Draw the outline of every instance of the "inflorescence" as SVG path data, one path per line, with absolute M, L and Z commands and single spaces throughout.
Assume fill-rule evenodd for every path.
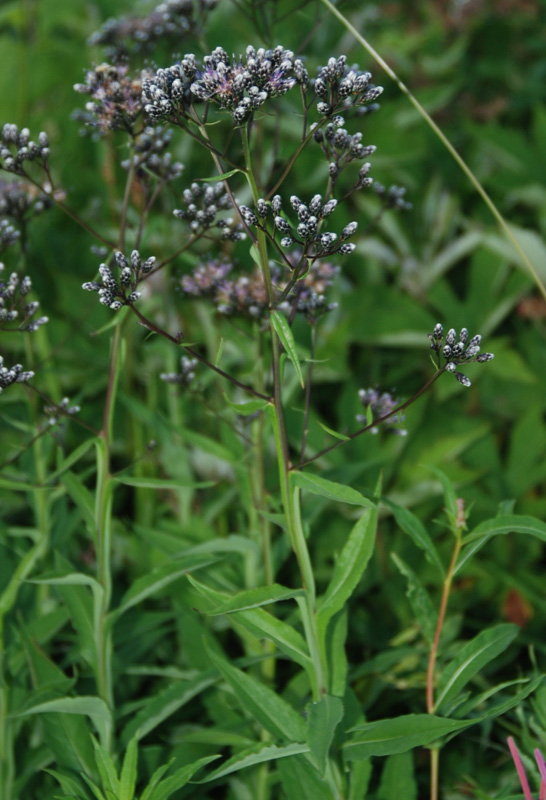
M 23 371 L 23 368 L 21 364 L 16 364 L 9 368 L 4 366 L 4 359 L 0 354 L 0 394 L 5 389 L 14 383 L 23 383 L 28 381 L 34 376 L 34 372 L 30 371 Z
M 32 284 L 30 277 L 26 276 L 21 279 L 16 272 L 12 272 L 6 282 L 0 281 L 0 327 L 17 319 L 22 320 L 16 329 L 12 328 L 8 330 L 18 330 L 22 332 L 34 332 L 44 324 L 48 322 L 48 317 L 43 316 L 36 319 L 32 319 L 39 307 L 39 301 L 26 302 L 26 297 L 31 290 Z M 4 269 L 4 265 L 0 262 L 0 275 Z
M 454 328 L 449 330 L 444 340 L 443 326 L 439 323 L 435 327 L 433 333 L 427 335 L 431 342 L 431 348 L 437 355 L 438 367 L 454 374 L 455 378 L 464 386 L 468 387 L 472 384 L 467 376 L 457 370 L 458 365 L 477 362 L 482 363 L 492 360 L 495 354 L 490 353 L 480 353 L 481 334 L 476 335 L 470 339 L 467 328 L 462 328 L 458 336 Z
M 102 281 L 94 281 L 83 283 L 82 288 L 88 291 L 98 292 L 100 303 L 111 308 L 112 310 L 117 311 L 125 305 L 131 305 L 141 296 L 141 292 L 137 291 L 137 287 L 142 277 L 151 272 L 156 261 L 155 257 L 151 257 L 142 262 L 140 255 L 138 250 L 133 250 L 129 260 L 123 253 L 116 251 L 113 255 L 120 272 L 119 280 L 115 278 L 113 272 L 107 264 L 101 262 L 99 269 Z
M 145 181 L 150 177 L 158 178 L 163 181 L 169 181 L 177 179 L 183 173 L 184 165 L 179 162 L 173 162 L 171 153 L 167 151 L 172 139 L 172 130 L 160 127 L 146 126 L 141 133 L 135 136 L 134 143 L 134 152 L 132 157 L 121 162 L 122 168 L 128 170 L 133 166 L 135 177 L 141 181 Z
M 198 363 L 196 359 L 189 358 L 186 356 L 182 356 L 180 361 L 181 365 L 181 369 L 180 373 L 160 373 L 160 379 L 171 384 L 176 384 L 184 388 L 188 386 L 195 379 L 195 369 Z
M 317 109 L 320 115 L 330 118 L 341 111 L 346 112 L 352 109 L 357 109 L 357 113 L 368 113 L 378 108 L 374 101 L 383 93 L 383 88 L 370 83 L 372 76 L 370 72 L 362 72 L 355 66 L 348 68 L 345 54 L 337 58 L 331 57 L 325 67 L 319 68 L 318 75 L 313 85 L 318 98 Z
M 5 123 L 0 136 L 0 169 L 20 175 L 25 175 L 24 166 L 25 162 L 36 162 L 46 168 L 50 151 L 48 137 L 44 131 L 39 133 L 37 142 L 30 139 L 30 132 L 28 128 L 19 129 L 15 124 Z
M 85 111 L 77 110 L 73 116 L 94 129 L 99 136 L 110 130 L 123 129 L 133 134 L 136 121 L 142 113 L 142 104 L 141 99 L 144 81 L 152 75 L 151 70 L 144 70 L 133 75 L 126 64 L 113 65 L 105 63 L 86 71 L 85 82 L 73 85 L 76 92 L 88 95 L 90 99 L 85 106 Z
M 359 399 L 368 413 L 364 415 L 357 415 L 356 420 L 363 425 L 370 425 L 373 421 L 378 420 L 394 411 L 400 403 L 400 401 L 387 392 L 380 393 L 378 389 L 371 388 L 358 390 Z M 388 430 L 399 436 L 403 436 L 407 435 L 407 430 L 403 428 L 397 427 L 400 423 L 404 421 L 404 415 L 402 413 L 394 415 L 385 421 L 385 424 L 389 426 Z M 379 426 L 374 426 L 369 429 L 369 433 L 376 434 L 379 432 Z
M 334 254 L 347 255 L 353 252 L 355 245 L 347 241 L 356 231 L 358 223 L 354 221 L 345 226 L 339 235 L 333 232 L 321 232 L 320 227 L 323 220 L 330 216 L 337 206 L 337 200 L 331 199 L 325 202 L 320 194 L 316 194 L 306 205 L 295 195 L 290 196 L 290 204 L 298 219 L 297 225 L 291 224 L 282 213 L 283 201 L 281 195 L 275 195 L 270 203 L 258 199 L 256 212 L 244 205 L 240 205 L 240 211 L 247 224 L 256 226 L 265 231 L 267 230 L 265 222 L 268 217 L 273 219 L 273 238 L 281 234 L 280 244 L 284 249 L 297 245 L 302 249 L 304 257 L 313 259 Z
M 175 217 L 187 221 L 193 234 L 201 234 L 213 228 L 220 229 L 222 240 L 240 241 L 246 238 L 243 226 L 240 222 L 236 221 L 230 216 L 223 216 L 222 212 L 233 210 L 231 199 L 222 182 L 211 185 L 194 182 L 189 189 L 184 190 L 182 197 L 185 208 L 175 209 L 173 213 Z

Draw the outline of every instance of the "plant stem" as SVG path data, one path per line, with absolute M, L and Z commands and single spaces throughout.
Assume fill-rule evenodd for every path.
M 419 390 L 406 401 L 387 414 L 379 418 L 374 420 L 369 424 L 352 434 L 315 454 L 313 457 L 299 463 L 297 469 L 304 467 L 330 452 L 346 443 L 355 439 L 367 431 L 400 413 L 416 401 L 422 394 L 428 390 L 431 386 L 445 370 L 445 367 L 439 369 Z

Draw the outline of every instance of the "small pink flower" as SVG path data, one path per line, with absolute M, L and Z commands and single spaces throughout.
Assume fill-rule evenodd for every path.
M 507 741 L 518 775 L 522 789 L 524 794 L 525 800 L 533 800 L 523 764 L 513 738 L 509 737 Z M 534 754 L 541 777 L 541 782 L 539 800 L 546 800 L 546 764 L 540 751 L 535 748 Z

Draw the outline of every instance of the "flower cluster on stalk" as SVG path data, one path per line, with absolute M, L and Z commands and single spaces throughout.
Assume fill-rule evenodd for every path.
M 27 296 L 32 288 L 32 281 L 27 275 L 21 279 L 17 272 L 12 272 L 6 282 L 0 280 L 0 328 L 18 319 L 18 328 L 7 328 L 7 330 L 15 330 L 32 333 L 48 322 L 48 317 L 44 316 L 33 319 L 40 305 L 38 301 L 27 302 Z M 0 277 L 4 269 L 4 264 L 0 263 Z
M 471 383 L 470 379 L 463 373 L 457 371 L 457 366 L 475 362 L 482 363 L 487 362 L 495 358 L 493 353 L 480 353 L 481 335 L 470 337 L 467 328 L 462 328 L 458 334 L 452 327 L 444 338 L 443 326 L 439 323 L 435 327 L 433 333 L 427 335 L 431 342 L 430 348 L 436 353 L 438 367 L 453 374 L 458 381 L 464 386 L 469 387 Z
M 0 217 L 8 217 L 22 223 L 40 214 L 54 205 L 54 199 L 63 200 L 66 194 L 62 191 L 57 189 L 53 197 L 32 184 L 21 180 L 0 181 Z M 49 189 L 51 187 L 47 186 L 43 188 Z
M 24 371 L 21 364 L 16 364 L 11 367 L 4 366 L 4 359 L 0 354 L 0 394 L 13 383 L 23 383 L 28 381 L 34 376 L 34 372 L 30 371 Z
M 184 166 L 181 162 L 173 162 L 172 154 L 168 150 L 172 137 L 172 130 L 159 127 L 147 126 L 134 139 L 134 151 L 131 157 L 121 162 L 122 169 L 129 170 L 133 166 L 135 177 L 142 182 L 152 177 L 165 181 L 175 180 L 182 174 Z
M 218 4 L 216 0 L 178 0 L 164 0 L 148 14 L 140 17 L 128 16 L 108 19 L 101 28 L 88 39 L 91 46 L 100 45 L 105 46 L 109 56 L 117 59 L 129 53 L 151 50 L 159 40 L 175 45 L 184 37 L 194 33 L 199 29 L 206 14 Z
M 181 368 L 180 373 L 160 373 L 160 379 L 171 384 L 176 384 L 184 388 L 186 388 L 195 379 L 195 369 L 198 363 L 196 359 L 189 358 L 186 356 L 182 356 L 180 360 Z
M 0 222 L 0 254 L 11 245 L 13 245 L 20 237 L 20 232 L 6 219 L 2 219 Z
M 298 219 L 298 223 L 290 223 L 283 213 L 283 198 L 279 195 L 275 195 L 270 204 L 260 199 L 256 207 L 256 212 L 244 205 L 240 205 L 240 212 L 248 225 L 253 225 L 267 232 L 266 219 L 271 218 L 273 230 L 271 236 L 275 238 L 280 235 L 280 244 L 284 249 L 296 245 L 302 250 L 304 257 L 313 259 L 334 254 L 347 255 L 353 252 L 355 245 L 347 241 L 355 234 L 358 224 L 355 220 L 351 222 L 338 234 L 330 231 L 322 232 L 321 227 L 323 220 L 330 216 L 337 206 L 337 199 L 324 200 L 320 194 L 315 194 L 308 203 L 304 203 L 295 195 L 290 196 L 290 204 Z
M 317 109 L 320 115 L 330 118 L 340 111 L 345 112 L 357 108 L 359 113 L 367 113 L 378 108 L 374 101 L 383 93 L 383 88 L 371 83 L 372 76 L 370 72 L 361 72 L 356 66 L 351 68 L 347 67 L 347 60 L 344 54 L 337 58 L 333 57 L 329 58 L 326 66 L 319 68 L 317 77 L 312 85 L 318 98 Z
M 68 397 L 64 397 L 58 404 L 51 404 L 44 406 L 43 412 L 47 418 L 48 424 L 52 427 L 58 423 L 60 419 L 66 416 L 75 416 L 81 409 L 79 405 L 70 405 L 70 400 Z
M 400 401 L 387 392 L 380 392 L 378 389 L 372 388 L 358 390 L 359 399 L 366 410 L 366 414 L 356 416 L 356 420 L 363 425 L 368 425 L 377 420 L 391 413 L 400 405 Z M 404 421 L 404 415 L 401 413 L 393 416 L 383 422 L 394 435 L 403 436 L 407 435 L 407 430 L 403 428 L 397 427 L 400 423 Z M 374 426 L 369 429 L 369 433 L 376 434 L 380 431 L 379 426 Z
M 233 209 L 231 199 L 223 183 L 219 182 L 212 185 L 194 182 L 182 195 L 182 200 L 185 207 L 173 210 L 174 216 L 187 222 L 193 234 L 202 234 L 214 228 L 220 229 L 222 240 L 240 241 L 246 238 L 243 225 L 230 216 L 226 216 L 222 213 Z
M 112 310 L 117 311 L 125 305 L 131 305 L 141 296 L 141 292 L 137 291 L 137 287 L 142 277 L 150 273 L 156 261 L 156 257 L 151 257 L 142 262 L 139 250 L 133 250 L 129 259 L 119 251 L 114 252 L 114 259 L 120 271 L 119 278 L 116 278 L 108 265 L 104 263 L 99 264 L 99 272 L 102 280 L 87 282 L 82 285 L 83 289 L 98 293 L 100 303 L 111 308 Z
M 144 80 L 152 74 L 151 70 L 138 71 L 133 75 L 126 64 L 113 65 L 104 63 L 91 70 L 86 70 L 85 83 L 78 83 L 73 86 L 76 92 L 88 95 L 90 99 L 85 106 L 85 111 L 77 110 L 72 116 L 95 130 L 97 135 L 101 135 L 110 130 L 123 129 L 133 134 L 136 121 L 142 113 L 142 104 L 141 99 Z
M 39 133 L 37 142 L 30 139 L 30 132 L 28 128 L 19 129 L 15 124 L 7 123 L 3 126 L 0 136 L 0 169 L 20 175 L 25 175 L 25 162 L 35 162 L 45 168 L 50 154 L 48 135 L 43 131 Z
M 244 315 L 256 318 L 265 318 L 270 307 L 270 301 L 261 270 L 256 267 L 250 274 L 231 277 L 233 265 L 230 261 L 210 260 L 199 265 L 192 274 L 183 276 L 181 283 L 184 292 L 190 296 L 210 299 L 219 313 L 227 315 Z M 269 266 L 275 295 L 273 305 L 285 314 L 300 313 L 313 320 L 322 314 L 335 308 L 335 304 L 326 302 L 326 293 L 339 271 L 339 267 L 328 262 L 316 262 L 311 265 L 303 276 L 289 287 L 289 279 L 276 262 L 270 262 Z

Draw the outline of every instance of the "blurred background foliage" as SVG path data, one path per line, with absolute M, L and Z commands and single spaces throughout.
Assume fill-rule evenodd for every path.
M 318 450 L 330 441 L 319 423 L 342 432 L 355 431 L 359 388 L 375 385 L 405 399 L 431 375 L 426 335 L 436 322 L 482 334 L 495 361 L 468 373 L 474 384 L 467 391 L 447 375 L 406 413 L 407 436 L 364 436 L 335 451 L 323 464 L 329 478 L 372 489 L 381 470 L 385 495 L 417 513 L 448 558 L 450 542 L 443 544 L 441 485 L 428 467 L 440 467 L 455 484 L 475 524 L 494 515 L 501 503 L 519 513 L 546 517 L 546 303 L 459 168 L 401 93 L 318 2 L 305 2 L 293 15 L 293 2 L 220 1 L 199 38 L 160 44 L 154 52 L 134 59 L 166 67 L 180 52 L 206 53 L 220 44 L 230 53 L 243 52 L 247 44 L 288 47 L 307 57 L 310 71 L 327 55 L 345 53 L 385 87 L 379 112 L 363 119 L 364 143 L 376 144 L 372 174 L 380 183 L 404 185 L 413 208 L 402 215 L 386 214 L 346 261 L 334 297 L 340 305 L 319 327 L 309 446 Z M 540 0 L 488 0 L 361 3 L 353 0 L 338 5 L 411 89 L 468 162 L 506 218 L 520 229 L 521 239 L 540 276 L 546 282 L 546 49 L 546 5 Z M 217 423 L 222 394 L 209 392 L 210 412 L 204 415 L 200 397 L 181 396 L 157 380 L 158 373 L 175 368 L 177 355 L 162 342 L 152 341 L 134 362 L 127 358 L 115 438 L 120 469 L 138 459 L 143 473 L 182 477 L 190 471 L 205 479 L 223 473 L 227 478 L 224 490 L 201 494 L 197 509 L 191 491 L 177 493 L 176 499 L 124 490 L 119 493 L 115 544 L 117 595 L 152 563 L 164 563 L 181 540 L 192 545 L 242 525 L 234 489 L 240 445 L 228 426 Z M 84 102 L 72 89 L 88 67 L 105 59 L 104 48 L 84 44 L 109 16 L 150 10 L 151 4 L 106 0 L 5 0 L 0 5 L 0 91 L 2 120 L 49 133 L 52 169 L 68 195 L 66 202 L 105 235 L 115 238 L 118 169 L 125 145 L 121 138 L 93 141 L 70 116 Z M 89 236 L 55 208 L 33 222 L 26 267 L 51 323 L 40 337 L 38 384 L 45 394 L 62 392 L 82 405 L 81 418 L 99 428 L 108 368 L 108 336 L 90 337 L 110 316 L 79 288 L 97 270 Z M 417 636 L 404 581 L 389 557 L 395 550 L 434 592 L 434 571 L 390 517 L 383 518 L 377 555 L 359 592 L 350 621 L 351 660 L 359 699 L 384 716 L 423 709 L 423 663 L 403 649 Z M 536 541 L 499 537 L 479 554 L 455 587 L 448 640 L 503 619 L 523 626 L 517 642 L 494 667 L 496 681 L 530 669 L 529 644 L 544 668 L 544 552 Z M 131 636 L 132 614 L 120 625 L 128 644 L 118 643 L 117 659 L 129 669 L 147 659 L 192 669 L 203 661 L 200 624 L 190 613 L 192 589 L 173 589 L 175 616 L 154 605 L 139 620 L 139 642 Z M 180 260 L 152 302 L 167 321 L 180 320 L 188 340 L 205 344 L 212 360 L 223 336 L 226 364 L 237 364 L 252 353 L 229 319 L 218 321 L 204 304 L 183 305 L 174 283 L 194 263 Z M 187 169 L 165 200 L 165 213 L 151 220 L 142 249 L 145 255 L 175 251 L 179 229 L 171 214 L 185 185 L 214 171 L 206 156 L 175 136 L 175 152 Z M 449 798 L 475 796 L 468 775 L 487 791 L 497 791 L 498 779 L 484 755 L 488 746 L 501 751 L 502 740 L 473 741 L 471 733 L 447 750 Z M 351 523 L 317 501 L 305 509 L 307 518 L 322 521 L 313 550 L 318 578 L 326 581 L 339 540 Z M 56 510 L 54 548 L 82 567 L 91 556 L 78 513 L 65 497 Z M 0 427 L 2 462 L 18 451 L 33 432 L 19 394 L 1 396 Z M 285 190 L 304 196 L 313 189 L 315 161 L 310 147 L 297 164 Z M 338 222 L 373 219 L 378 200 L 360 192 Z M 295 444 L 300 434 L 302 401 L 295 385 L 287 395 L 289 431 Z M 5 524 L 25 524 L 26 500 L 12 494 L 3 502 Z M 72 425 L 48 443 L 52 460 L 58 443 L 68 453 L 87 435 Z M 0 544 L 0 581 L 6 581 L 18 558 L 17 547 Z M 159 685 L 135 674 L 121 690 L 127 700 Z M 394 653 L 390 666 L 357 667 L 390 647 Z M 163 756 L 159 739 L 145 751 L 150 771 Z M 208 451 L 191 429 L 218 441 L 217 452 Z M 288 119 L 281 127 L 288 153 L 295 142 Z M 75 642 L 67 638 L 58 657 L 67 665 Z M 31 449 L 16 462 L 22 475 L 32 462 Z M 216 378 L 200 372 L 200 385 L 214 390 Z M 210 707 L 206 713 L 225 721 L 231 712 Z M 306 330 L 295 328 L 303 348 L 308 347 Z M 22 615 L 32 593 L 22 591 Z M 62 630 L 62 618 L 51 621 L 52 630 Z M 186 448 L 190 462 L 180 460 L 180 447 Z M 184 639 L 184 657 L 178 655 L 179 637 Z M 248 263 L 247 248 L 235 250 Z M 146 455 L 149 440 L 158 446 Z

